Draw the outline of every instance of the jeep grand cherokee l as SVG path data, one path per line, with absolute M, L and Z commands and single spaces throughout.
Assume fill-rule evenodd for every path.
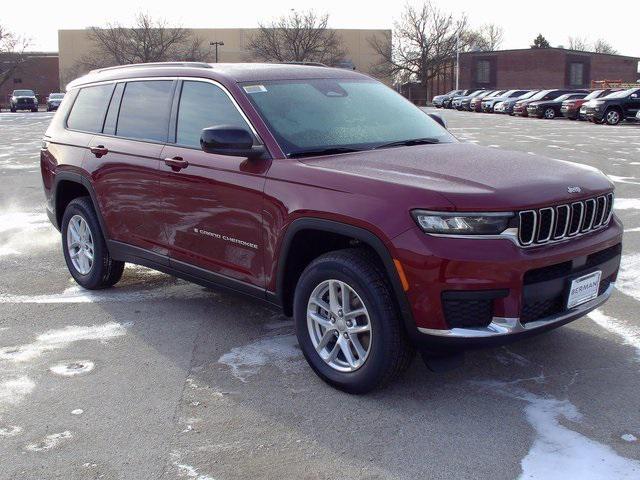
M 576 99 L 566 100 L 562 102 L 561 113 L 564 117 L 573 120 L 582 119 L 580 115 L 581 107 L 586 103 L 592 100 L 606 96 L 618 90 L 612 89 L 603 89 L 599 90 L 594 90 L 585 97 L 581 99 Z
M 36 96 L 33 90 L 23 89 L 19 90 L 13 90 L 10 100 L 10 111 L 15 112 L 18 110 L 29 110 L 33 112 L 38 112 L 38 101 Z
M 622 227 L 613 210 L 613 183 L 593 167 L 461 143 L 436 121 L 389 88 L 365 75 L 341 69 L 297 65 L 168 63 L 101 69 L 73 81 L 43 140 L 41 163 L 47 212 L 54 225 L 61 230 L 62 251 L 72 277 L 87 290 L 111 287 L 121 278 L 125 261 L 144 265 L 205 285 L 216 285 L 261 299 L 293 316 L 299 345 L 313 370 L 325 381 L 348 392 L 363 393 L 396 377 L 408 365 L 416 348 L 427 358 L 472 347 L 501 344 L 566 324 L 604 303 L 611 295 L 620 260 Z
M 588 93 L 582 92 L 584 93 L 568 93 L 551 100 L 545 100 L 535 101 L 528 104 L 527 107 L 528 116 L 533 117 L 549 119 L 555 119 L 556 117 L 561 115 L 561 108 L 565 100 L 582 99 L 586 97 Z
M 584 90 L 548 89 L 550 90 L 543 90 L 532 96 L 526 99 L 520 100 L 516 102 L 513 108 L 513 114 L 517 116 L 521 116 L 528 117 L 528 112 L 527 108 L 530 103 L 538 101 L 546 101 L 553 100 L 562 95 L 569 93 L 577 93 L 584 92 Z

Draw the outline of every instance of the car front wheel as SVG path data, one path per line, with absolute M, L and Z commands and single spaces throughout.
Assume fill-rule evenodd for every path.
M 544 112 L 544 118 L 547 119 L 554 119 L 556 115 L 555 112 L 556 111 L 552 108 L 547 108 Z
M 294 316 L 298 341 L 304 355 L 311 367 L 322 380 L 346 392 L 360 394 L 368 392 L 388 382 L 408 367 L 413 355 L 413 349 L 408 342 L 384 274 L 371 253 L 358 249 L 346 249 L 325 254 L 313 261 L 303 272 L 296 288 L 294 300 Z
M 98 289 L 110 287 L 119 281 L 123 274 L 124 262 L 114 260 L 109 253 L 100 226 L 97 216 L 90 198 L 82 197 L 72 200 L 65 210 L 62 222 L 62 236 L 63 252 L 67 266 L 73 278 L 78 284 L 87 289 Z
M 614 109 L 611 109 L 606 112 L 605 116 L 604 121 L 607 125 L 616 125 L 620 122 L 621 118 L 619 111 Z

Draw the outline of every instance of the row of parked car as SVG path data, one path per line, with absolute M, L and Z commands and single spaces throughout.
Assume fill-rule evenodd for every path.
M 33 112 L 37 112 L 39 108 L 39 102 L 37 96 L 33 90 L 27 89 L 18 89 L 13 91 L 9 103 L 9 105 L 11 112 L 15 112 L 19 110 L 29 110 Z M 59 93 L 50 93 L 46 99 L 47 107 L 47 111 L 52 111 L 57 110 L 64 96 L 64 93 Z
M 574 120 L 584 120 L 611 125 L 615 125 L 624 120 L 640 120 L 640 86 L 626 89 L 618 89 L 612 88 L 595 90 L 575 89 L 519 90 L 486 90 L 482 89 L 454 90 L 444 95 L 434 97 L 432 101 L 435 108 L 452 108 L 461 110 L 490 113 L 500 113 L 518 116 L 552 119 L 561 116 Z

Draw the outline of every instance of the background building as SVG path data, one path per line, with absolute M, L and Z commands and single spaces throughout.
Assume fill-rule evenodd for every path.
M 58 38 L 60 65 L 60 81 L 63 86 L 84 71 L 78 67 L 82 60 L 94 50 L 95 46 L 91 40 L 89 30 L 58 30 Z M 370 45 L 369 39 L 373 37 L 391 37 L 391 30 L 336 29 L 341 38 L 346 53 L 344 61 L 346 65 L 353 65 L 357 71 L 370 74 L 374 65 L 379 62 L 380 58 Z M 237 62 L 254 61 L 247 48 L 250 38 L 256 33 L 258 29 L 248 29 L 234 28 L 232 29 L 190 29 L 196 37 L 201 38 L 206 46 L 210 42 L 224 42 L 224 46 L 218 48 L 218 62 Z M 214 62 L 214 52 L 212 46 L 209 61 Z
M 473 88 L 502 89 L 520 88 L 527 89 L 572 88 L 589 88 L 592 81 L 603 80 L 617 80 L 627 83 L 634 83 L 640 78 L 639 69 L 640 58 L 626 56 L 586 52 L 557 48 L 524 49 L 482 52 L 468 52 L 460 55 L 460 89 Z M 433 80 L 426 92 L 423 87 L 421 96 L 420 89 L 413 85 L 402 88 L 411 92 L 414 101 L 424 100 L 425 93 L 428 101 L 434 96 L 455 89 L 455 61 L 450 66 L 443 75 Z
M 49 93 L 60 91 L 58 53 L 34 52 L 30 52 L 25 54 L 27 58 L 0 87 L 0 105 L 4 105 L 8 104 L 12 91 L 16 89 L 30 89 L 35 91 L 39 98 L 40 103 L 44 103 L 45 98 Z M 14 63 L 14 59 L 10 58 L 12 54 L 6 54 L 0 57 L 0 71 L 5 71 L 4 67 Z

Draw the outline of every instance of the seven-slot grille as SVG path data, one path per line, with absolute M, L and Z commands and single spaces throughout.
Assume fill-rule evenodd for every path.
M 556 206 L 524 211 L 519 212 L 519 218 L 518 241 L 523 246 L 534 246 L 563 240 L 572 237 L 587 233 L 606 226 L 609 222 L 612 215 L 613 193 L 597 197 Z

